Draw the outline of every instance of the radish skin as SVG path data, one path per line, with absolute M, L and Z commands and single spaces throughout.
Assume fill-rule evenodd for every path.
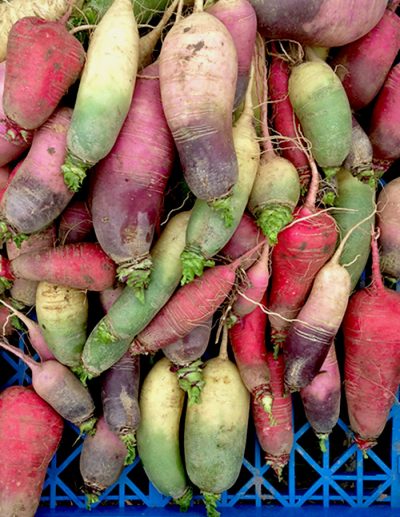
M 400 178 L 395 178 L 384 186 L 379 195 L 377 205 L 378 221 L 378 225 L 380 232 L 379 242 L 381 247 L 380 260 L 380 264 L 382 273 L 396 279 L 400 278 L 400 250 L 399 229 L 400 207 L 398 201 L 398 194 L 400 190 Z

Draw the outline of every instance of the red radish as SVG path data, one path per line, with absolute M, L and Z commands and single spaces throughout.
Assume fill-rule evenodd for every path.
M 115 265 L 103 251 L 97 243 L 76 243 L 31 253 L 26 253 L 11 261 L 9 265 L 5 264 L 4 259 L 0 272 L 5 278 L 10 279 L 19 277 L 37 281 L 44 281 L 73 288 L 100 291 L 112 286 L 115 278 Z
M 172 170 L 174 155 L 174 143 L 166 122 L 161 101 L 157 64 L 153 64 L 142 71 L 143 77 L 137 79 L 130 109 L 112 151 L 99 164 L 92 175 L 91 196 L 91 209 L 96 237 L 102 248 L 118 265 L 118 278 L 137 290 L 138 296 L 143 297 L 143 290 L 148 284 L 151 272 L 152 263 L 149 251 L 152 244 L 156 225 L 159 219 L 166 185 Z M 118 210 L 115 209 L 115 200 L 118 200 Z
M 0 189 L 2 190 L 6 188 L 7 187 L 10 173 L 10 169 L 8 165 L 2 165 L 4 166 L 0 166 Z
M 26 17 L 19 20 L 13 25 L 9 34 L 7 49 L 7 61 L 4 88 L 3 104 L 5 113 L 10 123 L 10 127 L 18 132 L 20 128 L 27 129 L 35 129 L 42 125 L 51 115 L 68 89 L 78 78 L 84 63 L 85 53 L 83 48 L 79 41 L 68 32 L 62 22 L 47 21 L 36 17 Z
M 91 432 L 96 420 L 93 416 L 95 407 L 89 391 L 85 388 L 76 376 L 65 366 L 54 360 L 50 360 L 39 363 L 35 361 L 30 357 L 22 352 L 20 349 L 0 341 L 0 347 L 12 353 L 21 359 L 32 370 L 32 385 L 37 394 L 42 398 L 65 419 L 80 427 L 81 432 Z
M 4 307 L 8 309 L 10 317 L 15 316 L 25 325 L 27 329 L 30 342 L 35 351 L 37 352 L 41 361 L 45 361 L 55 359 L 55 358 L 52 352 L 49 348 L 44 338 L 40 328 L 38 324 L 23 313 L 19 311 L 15 308 L 3 300 L 0 300 L 0 302 Z
M 379 195 L 377 204 L 378 224 L 380 232 L 380 236 L 379 240 L 381 248 L 380 260 L 381 270 L 383 274 L 389 275 L 396 280 L 400 278 L 400 230 L 399 226 L 400 220 L 400 206 L 398 202 L 400 190 L 400 178 L 396 178 L 386 184 Z
M 290 161 L 297 169 L 302 189 L 307 188 L 311 178 L 309 162 L 306 153 L 295 144 L 299 139 L 298 121 L 296 119 L 289 97 L 288 88 L 290 71 L 289 64 L 276 53 L 276 46 L 272 44 L 273 53 L 268 81 L 272 111 L 272 125 L 274 129 L 282 139 L 277 140 L 283 157 Z
M 226 206 L 230 192 L 238 177 L 238 168 L 232 134 L 232 113 L 238 70 L 237 53 L 231 36 L 225 26 L 214 16 L 202 10 L 202 6 L 197 5 L 195 12 L 175 24 L 164 39 L 160 54 L 160 82 L 162 102 L 166 118 L 176 144 L 187 184 L 197 198 L 207 201 L 220 212 L 223 218 L 229 223 L 230 215 L 229 210 Z
M 341 391 L 341 381 L 339 368 L 336 356 L 335 346 L 332 342 L 327 356 L 321 367 L 320 371 L 310 384 L 304 388 L 300 390 L 301 397 L 306 416 L 313 429 L 320 441 L 320 447 L 323 452 L 327 451 L 325 443 L 328 437 L 338 420 L 340 411 Z
M 58 232 L 58 237 L 61 244 L 62 245 L 88 241 L 93 233 L 93 224 L 90 212 L 86 202 L 78 200 L 72 200 L 72 201 L 61 214 Z
M 0 307 L 0 334 L 3 336 L 8 336 L 12 334 L 13 332 L 13 328 L 11 320 L 12 314 L 7 308 L 8 307 Z
M 334 219 L 326 212 L 316 210 L 315 203 L 318 189 L 319 177 L 315 162 L 311 161 L 312 179 L 306 199 L 303 206 L 296 210 L 293 223 L 281 232 L 279 242 L 273 249 L 271 271 L 272 271 L 270 292 L 268 302 L 269 312 L 269 319 L 271 326 L 271 338 L 275 346 L 283 343 L 292 319 L 297 316 L 307 297 L 317 273 L 333 254 L 337 238 L 336 225 Z
M 228 29 L 232 37 L 237 52 L 238 62 L 238 73 L 234 104 L 234 110 L 238 107 L 243 100 L 246 92 L 249 79 L 251 64 L 256 37 L 257 27 L 256 13 L 248 0 L 219 0 L 205 11 L 208 12 L 220 20 Z
M 352 289 L 351 276 L 346 266 L 339 263 L 342 254 L 346 243 L 353 232 L 362 224 L 374 217 L 375 209 L 371 214 L 355 225 L 349 230 L 332 257 L 321 269 L 315 277 L 311 291 L 304 305 L 289 329 L 284 348 L 285 368 L 285 385 L 292 391 L 296 391 L 306 386 L 313 380 L 320 370 L 329 350 L 332 340 L 336 335 L 343 319 Z
M 29 153 L 10 182 L 2 199 L 1 208 L 7 223 L 18 232 L 25 233 L 31 233 L 41 230 L 54 221 L 66 206 L 74 194 L 65 186 L 61 170 L 61 166 L 64 161 L 67 131 L 71 121 L 72 109 L 68 108 L 60 108 L 52 116 L 35 134 Z
M 253 311 L 240 319 L 229 331 L 229 337 L 241 378 L 246 387 L 258 404 L 262 406 L 267 413 L 271 414 L 272 396 L 271 392 L 269 367 L 267 363 L 265 342 L 266 330 L 267 316 L 264 310 L 260 307 L 256 307 Z M 264 296 L 263 304 L 266 301 Z
M 284 362 L 281 354 L 275 359 L 272 352 L 267 351 L 266 358 L 270 373 L 271 378 L 270 382 L 272 393 L 272 406 L 270 414 L 266 413 L 262 405 L 256 399 L 252 398 L 252 412 L 257 436 L 260 444 L 266 455 L 265 458 L 268 465 L 270 465 L 277 475 L 280 480 L 282 476 L 282 470 L 288 462 L 294 439 L 293 435 L 292 416 L 292 399 L 290 393 L 285 392 L 284 383 Z
M 0 395 L 0 514 L 3 516 L 34 517 L 38 508 L 48 466 L 59 445 L 63 430 L 63 419 L 29 387 L 14 386 L 6 389 Z
M 387 9 L 377 25 L 372 28 L 365 36 L 340 48 L 332 63 L 332 65 L 343 84 L 352 107 L 356 111 L 370 104 L 381 88 L 400 48 L 400 19 L 395 12 L 395 6 L 400 2 L 395 2 L 395 5 Z M 367 75 L 369 80 L 364 80 Z
M 369 135 L 373 148 L 375 162 L 374 165 L 380 169 L 381 174 L 385 172 L 393 162 L 400 157 L 400 74 L 400 63 L 391 69 L 374 105 L 370 122 Z
M 10 129 L 4 114 L 3 103 L 3 96 L 6 67 L 6 63 L 2 62 L 0 65 L 0 167 L 18 158 L 30 146 L 32 139 L 32 132 L 28 131 L 24 131 L 20 134 Z
M 343 323 L 345 359 L 344 366 L 344 382 L 350 425 L 355 434 L 355 440 L 359 448 L 364 452 L 375 445 L 385 426 L 390 409 L 396 401 L 396 393 L 400 380 L 400 293 L 384 287 L 379 268 L 379 254 L 375 236 L 372 242 L 372 285 L 360 290 L 351 297 Z

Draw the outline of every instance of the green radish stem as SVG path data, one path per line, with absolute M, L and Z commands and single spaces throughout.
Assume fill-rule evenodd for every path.
M 217 505 L 220 499 L 220 494 L 216 494 L 204 491 L 201 491 L 206 509 L 207 513 L 207 517 L 219 517 L 221 514 L 217 510 Z
M 127 449 L 127 455 L 125 459 L 125 466 L 129 465 L 133 463 L 136 457 L 136 438 L 134 433 L 128 433 L 120 436 L 120 437 L 122 441 L 125 445 Z
M 117 269 L 117 276 L 118 280 L 126 284 L 133 289 L 138 299 L 144 304 L 144 292 L 149 284 L 152 271 L 152 261 L 150 256 L 148 253 L 145 258 L 141 257 L 122 263 Z
M 320 451 L 324 453 L 327 452 L 327 447 L 326 445 L 328 440 L 329 434 L 327 433 L 319 433 L 318 432 L 317 437 L 319 440 Z
M 201 392 L 205 384 L 202 373 L 203 363 L 200 358 L 199 360 L 193 362 L 187 366 L 180 367 L 176 372 L 178 379 L 178 383 L 182 390 L 188 393 L 188 402 L 189 406 L 196 404 L 200 402 Z

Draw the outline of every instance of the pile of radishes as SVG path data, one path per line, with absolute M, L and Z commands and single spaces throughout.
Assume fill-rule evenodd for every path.
M 0 394 L 0 515 L 33 517 L 38 507 L 46 469 L 61 440 L 64 419 L 79 427 L 84 439 L 79 466 L 89 507 L 138 454 L 151 483 L 185 509 L 190 506 L 193 485 L 202 492 L 209 517 L 214 517 L 219 496 L 237 481 L 243 460 L 250 410 L 267 462 L 281 479 L 293 444 L 292 393 L 299 391 L 306 415 L 323 448 L 338 419 L 343 387 L 354 441 L 364 451 L 375 445 L 385 426 L 400 380 L 400 294 L 390 287 L 400 276 L 400 178 L 395 178 L 400 151 L 400 64 L 395 64 L 400 45 L 400 19 L 396 13 L 398 1 L 374 0 L 289 0 L 235 0 L 162 2 L 121 0 L 99 2 L 11 0 L 0 5 L 0 179 L 0 289 L 1 348 L 23 360 L 32 370 L 32 387 L 9 387 Z M 40 360 L 15 346 L 22 323 Z M 343 339 L 337 341 L 339 366 L 334 343 L 340 329 Z M 388 169 L 386 188 L 379 180 Z M 363 270 L 365 288 L 358 287 Z M 34 307 L 38 321 L 29 316 Z

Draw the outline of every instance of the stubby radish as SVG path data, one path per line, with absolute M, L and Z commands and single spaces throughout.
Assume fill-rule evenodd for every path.
M 135 458 L 136 432 L 140 422 L 140 411 L 138 399 L 139 391 L 140 369 L 140 356 L 132 356 L 128 351 L 122 358 L 103 374 L 101 381 L 101 396 L 104 418 L 110 430 L 118 436 L 126 446 L 127 454 L 125 461 L 126 465 L 131 464 Z
M 232 127 L 232 114 L 238 71 L 238 61 L 235 46 L 229 31 L 215 16 L 203 11 L 202 6 L 189 16 L 176 23 L 164 39 L 159 58 L 161 97 L 166 118 L 176 144 L 185 179 L 190 189 L 196 197 L 210 203 L 229 224 L 231 216 L 231 210 L 229 206 L 229 197 L 238 177 L 238 165 L 233 142 Z
M 350 425 L 355 434 L 355 440 L 359 448 L 364 451 L 375 445 L 385 426 L 390 409 L 396 401 L 396 394 L 400 380 L 400 342 L 399 338 L 400 306 L 400 296 L 398 292 L 386 288 L 383 284 L 379 268 L 379 257 L 377 243 L 374 237 L 372 244 L 372 254 L 373 258 L 371 286 L 358 291 L 351 297 L 343 323 L 344 347 L 345 354 L 344 369 L 344 382 Z
M 320 442 L 320 448 L 324 453 L 326 450 L 326 442 L 339 417 L 341 396 L 341 378 L 335 350 L 335 346 L 332 342 L 327 356 L 321 367 L 320 371 L 309 385 L 300 390 L 301 398 L 307 419 Z
M 72 368 L 77 368 L 80 364 L 81 353 L 86 339 L 86 332 L 88 316 L 88 303 L 86 291 L 70 288 L 63 285 L 58 285 L 46 282 L 40 282 L 37 288 L 36 297 L 36 310 L 38 322 L 46 342 L 57 360 L 61 363 Z
M 219 356 L 211 359 L 206 362 L 203 372 L 205 383 L 202 393 L 201 402 L 187 407 L 185 420 L 184 435 L 184 448 L 186 469 L 190 480 L 199 488 L 203 496 L 208 516 L 219 516 L 216 506 L 222 492 L 229 489 L 236 481 L 239 475 L 243 460 L 247 434 L 250 396 L 241 379 L 237 368 L 229 359 L 227 353 L 227 332 L 225 328 Z
M 85 289 L 95 291 L 101 291 L 113 285 L 115 276 L 115 263 L 108 257 L 97 243 L 76 243 L 21 255 L 8 264 L 3 263 L 0 269 L 2 276 L 9 279 L 17 277 L 38 281 L 44 281 L 77 289 Z
M 252 59 L 256 37 L 257 27 L 257 21 L 255 12 L 252 6 L 248 0 L 219 0 L 206 11 L 219 19 L 228 29 L 232 37 L 237 52 L 238 62 L 238 74 L 236 86 L 234 105 L 234 110 L 238 107 L 244 99 L 248 84 Z
M 154 317 L 171 296 L 178 285 L 182 274 L 180 256 L 185 244 L 185 232 L 191 212 L 181 212 L 170 220 L 151 252 L 153 264 L 152 276 L 148 287 L 145 292 L 144 303 L 138 300 L 134 290 L 127 285 L 121 294 L 106 314 L 95 327 L 89 336 L 85 344 L 82 355 L 82 379 L 97 376 L 109 368 L 126 353 L 132 340 Z
M 352 120 L 352 142 L 350 151 L 342 167 L 348 170 L 362 182 L 368 182 L 372 188 L 375 186 L 375 174 L 372 162 L 373 162 L 373 152 L 372 145 L 367 134 L 357 121 L 353 115 Z
M 266 359 L 270 374 L 270 383 L 272 394 L 272 402 L 271 411 L 267 413 L 261 403 L 256 398 L 252 397 L 252 414 L 254 421 L 257 436 L 261 447 L 265 453 L 265 461 L 274 471 L 280 481 L 282 478 L 282 471 L 288 462 L 294 439 L 294 434 L 292 422 L 292 395 L 286 391 L 284 385 L 284 364 L 283 355 L 279 354 L 276 359 L 271 351 L 267 351 L 266 355 Z
M 395 178 L 384 186 L 378 197 L 377 207 L 378 221 L 378 225 L 380 232 L 379 242 L 381 247 L 380 260 L 380 264 L 382 273 L 396 279 L 400 279 L 400 241 L 399 236 L 400 206 L 398 202 L 400 190 L 400 178 Z
M 10 130 L 9 125 L 5 117 L 2 98 L 3 100 L 4 83 L 6 67 L 6 63 L 0 63 L 0 166 L 5 165 L 14 160 L 20 157 L 23 152 L 30 146 L 32 139 L 32 132 L 26 131 L 21 134 L 18 134 L 14 131 Z M 2 33 L 0 29 L 0 38 L 2 37 Z M 0 11 L 3 5 L 4 4 L 0 4 Z
M 205 267 L 214 266 L 214 261 L 210 259 L 221 250 L 233 235 L 241 220 L 250 196 L 260 161 L 260 150 L 255 129 L 253 125 L 252 88 L 254 71 L 252 72 L 246 95 L 244 108 L 242 114 L 233 127 L 233 140 L 238 163 L 239 176 L 227 204 L 231 209 L 232 217 L 228 227 L 218 214 L 205 200 L 197 199 L 192 209 L 186 233 L 186 245 L 181 257 L 183 270 L 182 285 L 191 281 L 197 276 L 201 276 Z
M 110 430 L 104 418 L 100 417 L 96 425 L 96 429 L 93 435 L 88 434 L 85 437 L 80 455 L 79 466 L 80 472 L 84 481 L 84 491 L 86 495 L 87 507 L 90 508 L 93 503 L 97 502 L 101 493 L 116 482 L 123 471 L 125 458 L 127 454 L 127 450 L 124 444 L 119 437 Z
M 189 485 L 180 451 L 180 425 L 185 395 L 184 391 L 180 389 L 176 375 L 171 371 L 172 363 L 166 358 L 162 358 L 153 366 L 143 382 L 140 394 L 140 404 L 141 420 L 137 433 L 137 441 L 138 451 L 147 476 L 160 493 L 171 497 L 185 512 L 189 507 L 192 495 L 192 491 Z
M 335 201 L 335 206 L 340 210 L 333 210 L 332 214 L 336 221 L 342 238 L 345 236 L 348 231 L 358 223 L 364 219 L 375 210 L 375 188 L 361 181 L 355 177 L 347 170 L 342 168 L 337 175 L 337 195 Z M 340 259 L 340 264 L 348 264 L 347 269 L 351 277 L 351 286 L 353 291 L 366 265 L 370 252 L 370 229 L 375 220 L 371 217 L 356 229 L 349 238 L 346 244 Z
M 39 363 L 35 361 L 30 357 L 22 352 L 20 349 L 0 341 L 0 347 L 15 355 L 21 359 L 32 370 L 32 385 L 37 394 L 44 400 L 64 418 L 68 420 L 80 428 L 81 432 L 89 432 L 92 430 L 96 420 L 93 416 L 95 408 L 94 403 L 89 392 L 82 384 L 76 376 L 65 366 L 55 360 L 49 360 Z
M 152 264 L 149 251 L 153 241 L 155 228 L 159 221 L 165 188 L 173 167 L 174 154 L 174 143 L 165 118 L 161 101 L 157 64 L 153 64 L 142 71 L 143 77 L 137 79 L 130 109 L 113 148 L 93 171 L 91 189 L 91 210 L 96 237 L 103 249 L 114 261 L 118 266 L 117 272 L 119 280 L 125 282 L 137 291 L 138 297 L 143 300 L 144 290 L 149 282 Z M 118 210 L 115 210 L 115 200 L 118 200 Z
M 79 200 L 73 200 L 62 213 L 59 220 L 58 237 L 60 244 L 62 245 L 80 242 L 84 242 L 90 240 L 93 235 L 93 226 L 92 217 L 86 202 Z
M 11 305 L 4 300 L 0 300 L 1 305 L 8 310 L 9 318 L 13 316 L 17 317 L 22 323 L 26 326 L 29 338 L 30 343 L 35 351 L 37 352 L 41 361 L 45 361 L 50 360 L 55 358 L 46 341 L 44 337 L 38 324 L 23 313 L 19 311 Z
M 392 6 L 386 10 L 379 22 L 363 37 L 341 48 L 331 63 L 342 82 L 353 110 L 357 111 L 371 103 L 380 90 L 400 48 L 400 19 L 394 11 L 399 2 L 395 2 Z M 364 80 L 367 74 L 368 81 Z
M 305 62 L 293 68 L 289 80 L 289 95 L 294 111 L 300 122 L 305 137 L 310 141 L 312 146 L 311 151 L 317 164 L 324 169 L 325 174 L 329 178 L 336 173 L 350 151 L 352 131 L 352 113 L 346 93 L 340 80 L 331 67 L 317 57 L 311 56 L 312 61 Z
M 300 147 L 297 143 L 299 140 L 299 133 L 292 105 L 290 101 L 288 90 L 290 71 L 289 64 L 277 54 L 275 45 L 272 43 L 272 56 L 269 76 L 268 81 L 269 99 L 271 103 L 272 111 L 271 122 L 274 129 L 282 139 L 278 139 L 279 147 L 283 157 L 290 161 L 296 167 L 299 177 L 302 190 L 307 188 L 311 178 L 309 163 L 306 153 Z
M 2 214 L 6 221 L 16 232 L 28 234 L 42 230 L 56 219 L 71 200 L 73 194 L 64 184 L 61 167 L 65 157 L 66 136 L 70 124 L 72 111 L 70 108 L 59 108 L 43 126 L 35 133 L 29 153 L 10 182 L 1 200 L 1 206 Z
M 63 22 L 49 21 L 36 17 L 24 17 L 16 22 L 12 27 L 9 34 L 7 49 L 7 60 L 3 99 L 3 106 L 10 128 L 18 134 L 22 130 L 30 130 L 37 129 L 47 120 L 57 107 L 61 99 L 70 87 L 78 78 L 82 69 L 85 57 L 85 52 L 80 42 L 68 32 Z
M 188 392 L 188 405 L 198 403 L 201 399 L 201 391 L 204 386 L 204 381 L 202 373 L 203 363 L 200 358 L 206 350 L 209 342 L 213 318 L 210 319 L 192 330 L 189 334 L 178 340 L 163 348 L 163 353 L 173 364 L 173 369 L 177 374 L 179 385 L 183 391 Z
M 336 245 L 337 236 L 335 220 L 327 213 L 316 209 L 315 204 L 319 181 L 319 175 L 313 160 L 311 160 L 312 179 L 304 205 L 295 211 L 293 223 L 281 232 L 279 241 L 272 251 L 270 290 L 268 299 L 269 315 L 269 321 L 271 325 L 271 338 L 274 345 L 279 346 L 284 342 L 287 332 L 293 318 L 295 318 L 306 300 L 316 274 L 332 255 Z
M 78 191 L 86 175 L 86 170 L 93 166 L 110 152 L 117 138 L 127 114 L 131 103 L 137 72 L 139 49 L 139 33 L 130 0 L 114 0 L 94 31 L 90 41 L 86 61 L 80 81 L 67 141 L 67 157 L 62 168 L 66 185 L 73 191 Z
M 351 277 L 345 264 L 341 265 L 339 261 L 346 243 L 354 230 L 362 224 L 368 222 L 372 223 L 375 210 L 349 230 L 332 257 L 317 274 L 314 280 L 311 291 L 304 305 L 289 329 L 284 348 L 285 370 L 285 384 L 290 391 L 298 391 L 308 385 L 313 380 L 320 370 L 327 355 L 333 339 L 336 335 L 341 324 L 345 313 L 351 292 Z
M 273 148 L 269 134 L 268 123 L 268 86 L 266 74 L 264 41 L 259 38 L 257 47 L 258 51 L 258 75 L 256 85 L 260 85 L 259 97 L 261 106 L 261 126 L 263 151 L 260 164 L 249 199 L 248 208 L 253 215 L 271 245 L 276 244 L 279 232 L 292 220 L 292 213 L 298 203 L 300 195 L 300 183 L 298 174 L 294 165 L 286 159 L 277 155 Z
M 29 387 L 14 386 L 6 389 L 0 394 L 0 514 L 5 516 L 34 517 L 38 508 L 48 466 L 59 445 L 63 431 L 63 419 Z
M 268 365 L 266 359 L 266 349 L 265 344 L 267 316 L 264 310 L 258 305 L 253 311 L 240 319 L 229 331 L 229 338 L 241 378 L 249 392 L 254 398 L 264 409 L 267 413 L 271 413 L 272 398 L 270 382 L 270 374 Z M 265 297 L 262 301 L 265 306 Z
M 396 159 L 400 158 L 400 132 L 399 128 L 400 112 L 400 63 L 391 69 L 379 94 L 373 108 L 369 126 L 369 130 L 368 134 L 373 147 L 375 167 L 379 169 L 382 175 Z
M 307 0 L 288 0 L 284 2 L 280 0 L 250 0 L 256 11 L 258 22 L 258 30 L 265 39 L 291 39 L 307 45 L 329 47 L 336 47 L 344 45 L 361 37 L 373 28 L 379 21 L 383 15 L 387 4 L 387 0 L 360 0 L 350 3 L 346 0 L 318 0 L 311 3 Z

